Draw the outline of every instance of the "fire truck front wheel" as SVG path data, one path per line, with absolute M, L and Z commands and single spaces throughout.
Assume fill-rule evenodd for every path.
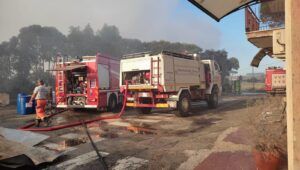
M 111 94 L 109 98 L 108 106 L 108 110 L 112 112 L 117 112 L 118 111 L 118 107 L 117 98 L 114 94 Z
M 180 117 L 184 117 L 188 116 L 189 113 L 191 108 L 191 103 L 190 94 L 187 92 L 183 92 L 180 96 L 179 101 L 177 103 L 177 110 L 175 111 L 175 115 Z
M 207 103 L 209 108 L 214 109 L 212 108 L 217 108 L 218 104 L 218 96 L 219 98 L 218 93 L 218 88 L 216 87 L 214 87 L 209 97 L 208 98 Z

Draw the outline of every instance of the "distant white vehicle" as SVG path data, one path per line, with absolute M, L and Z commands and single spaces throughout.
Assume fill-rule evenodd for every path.
M 217 108 L 219 97 L 222 91 L 220 70 L 218 64 L 212 60 L 201 60 L 195 57 L 171 52 L 164 51 L 156 55 L 149 53 L 139 53 L 127 55 L 122 58 L 120 64 L 120 90 L 124 91 L 126 87 L 126 80 L 128 83 L 128 93 L 126 106 L 140 109 L 141 113 L 146 114 L 150 113 L 152 108 L 171 108 L 176 109 L 175 114 L 182 117 L 188 116 L 191 108 L 191 101 L 205 100 L 210 108 Z

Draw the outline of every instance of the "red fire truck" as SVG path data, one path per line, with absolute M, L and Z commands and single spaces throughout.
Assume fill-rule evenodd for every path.
M 112 111 L 116 109 L 120 101 L 119 84 L 119 60 L 108 57 L 103 55 L 98 54 L 95 56 L 85 56 L 80 59 L 66 62 L 60 61 L 55 65 L 56 77 L 56 86 L 55 90 L 56 94 L 56 100 L 57 108 L 91 108 L 102 109 L 106 108 Z
M 286 89 L 286 70 L 282 69 L 284 68 L 276 67 L 270 67 L 266 69 L 265 87 L 265 91 L 273 95 L 278 94 L 284 94 Z

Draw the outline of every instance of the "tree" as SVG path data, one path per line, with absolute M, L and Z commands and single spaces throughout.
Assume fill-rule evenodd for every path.
M 7 42 L 2 42 L 0 45 L 0 54 L 1 66 L 0 73 L 2 80 L 7 80 L 1 84 L 7 92 L 11 92 L 12 96 L 19 92 L 30 92 L 34 82 L 39 78 L 43 77 L 45 70 L 46 61 L 49 63 L 50 68 L 50 62 L 54 63 L 53 62 L 55 54 L 62 50 L 64 46 L 65 42 L 65 36 L 61 33 L 54 27 L 43 27 L 39 25 L 31 25 L 33 26 L 24 27 L 20 29 L 19 35 L 13 37 Z M 46 80 L 50 81 L 52 77 L 48 76 Z
M 98 52 L 118 58 L 126 54 L 149 51 L 156 53 L 160 52 L 164 50 L 188 54 L 192 54 L 194 53 L 201 54 L 204 58 L 215 59 L 219 64 L 222 70 L 222 77 L 228 74 L 228 70 L 239 68 L 238 60 L 234 58 L 227 59 L 227 52 L 224 50 L 207 50 L 203 52 L 201 47 L 194 44 L 180 43 L 174 43 L 166 41 L 159 41 L 143 42 L 138 39 L 123 38 L 120 34 L 119 29 L 115 26 L 104 24 L 102 28 L 95 33 L 91 26 L 88 24 L 82 29 L 78 26 L 72 26 L 69 28 L 69 32 L 66 36 L 54 27 L 45 27 L 38 25 L 33 25 L 21 28 L 19 34 L 13 37 L 7 42 L 2 42 L 0 45 L 0 77 L 3 81 L 0 85 L 0 89 L 1 89 L 14 95 L 19 92 L 31 92 L 36 79 L 41 78 L 45 80 L 49 83 L 53 81 L 53 77 L 49 73 L 45 67 L 46 66 L 50 67 L 51 63 L 53 64 L 55 57 L 59 52 L 66 56 L 76 57 L 77 56 L 94 55 Z
M 192 44 L 180 43 L 173 43 L 166 41 L 154 41 L 150 42 L 145 42 L 144 44 L 145 48 L 147 51 L 151 51 L 155 53 L 163 51 L 163 50 L 170 51 L 174 52 L 183 53 L 189 54 L 196 53 L 198 54 L 202 52 L 202 49 L 196 45 Z
M 8 84 L 5 84 L 9 81 L 10 73 L 11 75 L 10 64 L 10 56 L 8 52 L 9 47 L 9 43 L 7 42 L 2 42 L 4 43 L 0 44 L 0 77 L 1 81 L 0 86 L 0 92 L 7 90 L 6 85 Z
M 239 62 L 237 58 L 233 57 L 228 59 L 229 70 L 233 70 L 231 69 L 238 70 L 239 68 Z
M 54 27 L 43 27 L 39 25 L 34 25 L 22 28 L 18 37 L 18 46 L 17 50 L 19 51 L 17 57 L 20 57 L 17 61 L 15 69 L 17 70 L 17 74 L 24 77 L 28 77 L 30 70 L 37 75 L 36 79 L 38 79 L 38 76 L 41 69 L 45 72 L 45 61 L 48 61 L 49 63 L 54 60 L 54 56 L 60 51 L 63 50 L 64 45 L 65 41 L 65 36 L 61 33 Z
M 115 26 L 110 26 L 106 24 L 104 24 L 101 30 L 97 31 L 96 35 L 97 37 L 98 42 L 97 43 L 99 47 L 98 50 L 100 51 L 97 51 L 108 55 L 119 57 L 123 55 L 122 49 L 123 51 L 123 49 L 121 45 L 123 42 L 121 35 L 120 37 L 119 29 Z
M 42 55 L 42 59 L 47 61 L 49 62 L 54 60 L 56 55 L 56 54 L 64 50 L 65 49 L 66 37 L 54 27 L 43 27 L 42 30 L 42 32 L 40 36 L 41 50 Z
M 115 41 L 119 41 L 122 37 L 120 36 L 119 29 L 115 26 L 110 26 L 106 24 L 104 24 L 101 30 L 97 32 L 97 35 L 100 36 L 103 41 L 113 42 Z

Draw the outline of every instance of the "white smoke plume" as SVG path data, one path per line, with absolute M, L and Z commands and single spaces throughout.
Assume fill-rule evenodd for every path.
M 0 42 L 7 40 L 12 36 L 18 34 L 18 30 L 23 27 L 34 24 L 39 24 L 43 26 L 53 26 L 57 28 L 65 34 L 67 34 L 70 25 L 83 27 L 89 23 L 95 30 L 101 28 L 104 23 L 111 25 L 116 25 L 119 29 L 123 37 L 130 38 L 137 38 L 144 41 L 159 40 L 166 40 L 174 42 L 178 42 L 194 43 L 205 49 L 220 48 L 220 43 L 221 31 L 214 25 L 213 21 L 204 16 L 199 10 L 191 11 L 195 8 L 187 1 L 177 0 L 0 0 Z M 189 8 L 182 8 L 184 3 L 187 3 Z

